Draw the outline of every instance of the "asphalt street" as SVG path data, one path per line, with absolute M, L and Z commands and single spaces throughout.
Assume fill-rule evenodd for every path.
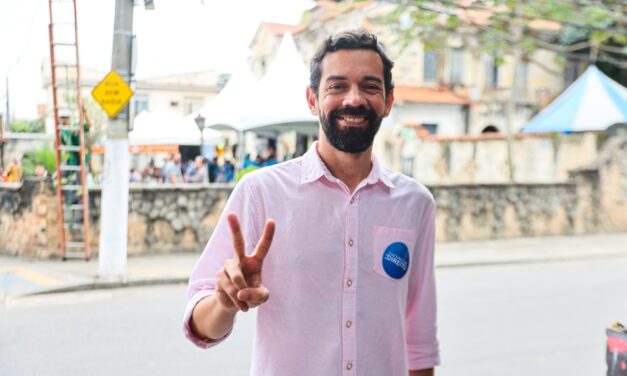
M 443 364 L 437 371 L 438 376 L 509 375 L 597 375 L 605 373 L 605 328 L 614 321 L 627 321 L 627 300 L 624 292 L 627 285 L 627 257 L 563 260 L 538 263 L 520 263 L 438 269 L 439 329 Z M 0 375 L 7 375 L 247 375 L 249 370 L 255 321 L 254 313 L 239 315 L 233 336 L 217 347 L 209 350 L 198 350 L 182 336 L 181 317 L 185 301 L 185 285 L 179 284 L 108 290 L 99 290 L 32 296 L 9 300 L 0 309 Z

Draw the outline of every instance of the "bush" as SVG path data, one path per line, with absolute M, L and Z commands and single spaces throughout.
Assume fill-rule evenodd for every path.
M 56 158 L 54 150 L 48 145 L 44 145 L 44 146 L 38 149 L 25 153 L 23 157 L 22 163 L 22 167 L 24 175 L 35 175 L 35 167 L 39 164 L 43 166 L 50 176 L 55 172 L 56 168 Z
M 43 119 L 38 119 L 36 120 L 30 120 L 32 121 L 25 120 L 21 120 L 13 122 L 9 126 L 9 131 L 19 133 L 45 133 L 45 123 Z

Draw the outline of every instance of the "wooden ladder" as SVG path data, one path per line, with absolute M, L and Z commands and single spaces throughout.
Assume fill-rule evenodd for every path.
M 79 258 L 87 260 L 91 257 L 89 233 L 89 221 L 87 175 L 85 139 L 86 118 L 80 90 L 80 73 L 76 0 L 49 0 L 50 23 L 49 27 L 51 84 L 54 112 L 56 168 L 55 184 L 58 201 L 58 218 L 60 226 L 60 246 L 62 259 Z

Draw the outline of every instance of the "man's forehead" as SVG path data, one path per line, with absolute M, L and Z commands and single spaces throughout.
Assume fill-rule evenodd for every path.
M 327 53 L 324 57 L 321 64 L 323 80 L 331 76 L 363 76 L 378 77 L 383 80 L 383 63 L 381 57 L 375 51 L 367 49 L 345 49 Z

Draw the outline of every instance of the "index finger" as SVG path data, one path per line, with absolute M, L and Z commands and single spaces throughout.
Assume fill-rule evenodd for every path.
M 275 230 L 275 223 L 273 219 L 268 219 L 265 224 L 262 236 L 258 243 L 252 256 L 261 261 L 265 258 L 271 245 Z
M 232 241 L 234 248 L 236 254 L 239 259 L 243 259 L 245 256 L 245 245 L 238 218 L 236 214 L 232 212 L 227 214 L 227 218 L 231 232 L 232 236 Z

